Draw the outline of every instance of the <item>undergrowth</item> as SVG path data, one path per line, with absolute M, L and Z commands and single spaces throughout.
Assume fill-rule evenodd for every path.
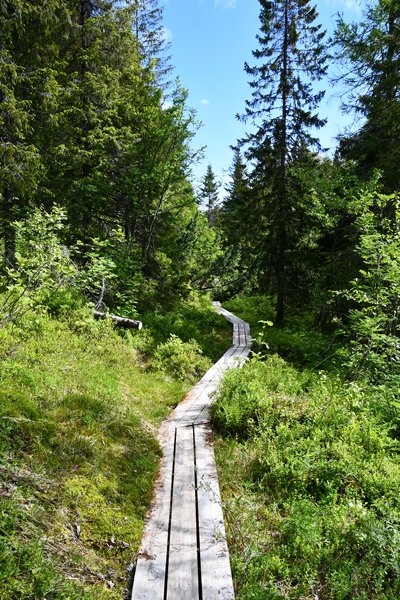
M 387 386 L 373 387 L 360 381 L 343 381 L 338 373 L 296 366 L 272 352 L 255 354 L 242 369 L 227 373 L 212 410 L 213 426 L 218 435 L 216 446 L 228 538 L 237 597 L 248 600 L 297 599 L 343 599 L 347 598 L 394 600 L 400 597 L 400 471 L 398 422 L 393 417 L 393 395 Z M 311 365 L 315 359 L 306 341 L 301 353 Z M 246 318 L 246 311 L 240 311 L 240 301 L 236 301 L 237 315 Z M 279 347 L 279 330 L 276 328 L 274 344 Z M 273 327 L 267 326 L 268 344 Z M 304 340 L 310 334 L 304 326 Z M 293 345 L 301 345 L 296 337 Z M 267 310 L 263 319 L 270 318 Z
M 226 351 L 231 342 L 231 327 L 226 320 L 220 317 L 212 306 L 208 296 L 192 293 L 188 300 L 182 301 L 172 310 L 165 312 L 145 312 L 141 317 L 145 327 L 141 335 L 137 340 L 139 348 L 148 355 L 153 355 L 160 344 L 164 344 L 170 340 L 171 335 L 176 336 L 185 343 L 195 342 L 196 349 L 200 349 L 202 355 L 208 357 L 214 362 Z
M 177 330 L 170 324 L 186 318 L 189 340 L 206 330 L 208 315 L 217 328 L 214 311 L 205 300 L 193 301 L 194 325 L 190 320 L 190 303 L 185 304 L 184 317 L 162 316 L 139 332 L 117 332 L 108 321 L 94 321 L 89 308 L 75 302 L 54 319 L 43 306 L 23 313 L 17 321 L 6 323 L 0 330 L 0 480 L 0 599 L 84 599 L 121 598 L 128 586 L 158 465 L 160 453 L 156 437 L 160 422 L 180 400 L 189 387 L 191 378 L 206 369 L 209 360 L 195 343 L 173 338 L 175 347 L 186 348 L 185 343 L 192 348 L 190 369 L 186 371 L 187 357 L 185 351 L 175 359 L 175 368 L 171 368 L 171 354 L 162 354 L 169 336 Z M 157 330 L 157 323 L 163 323 L 163 332 Z
M 236 314 L 249 323 L 255 343 L 253 349 L 257 351 L 265 351 L 266 345 L 270 353 L 277 353 L 295 366 L 302 367 L 317 368 L 321 366 L 325 369 L 334 367 L 336 341 L 331 336 L 324 333 L 316 324 L 315 316 L 310 312 L 291 310 L 291 315 L 282 325 L 278 326 L 274 323 L 274 304 L 270 297 L 262 295 L 236 297 L 224 303 L 224 307 Z

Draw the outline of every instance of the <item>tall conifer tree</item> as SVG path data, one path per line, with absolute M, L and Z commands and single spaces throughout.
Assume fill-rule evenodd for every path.
M 53 79 L 51 64 L 54 58 L 52 44 L 48 44 L 49 38 L 54 41 L 51 31 L 56 22 L 62 22 L 63 11 L 54 0 L 42 1 L 17 0 L 0 3 L 0 161 L 0 207 L 5 264 L 13 266 L 15 259 L 15 240 L 13 222 L 24 214 L 42 177 L 44 167 L 39 145 L 38 132 L 40 126 L 44 132 L 49 122 L 42 123 L 53 93 L 52 85 Z
M 270 199 L 266 209 L 270 224 L 270 234 L 268 238 L 268 260 L 274 269 L 277 295 L 276 319 L 278 323 L 283 321 L 286 293 L 288 250 L 290 246 L 290 223 L 292 207 L 290 166 L 304 143 L 311 145 L 318 143 L 310 131 L 323 125 L 315 111 L 324 93 L 313 91 L 313 82 L 322 78 L 326 71 L 325 62 L 324 33 L 316 22 L 318 14 L 310 0 L 260 0 L 260 33 L 257 37 L 259 48 L 252 53 L 257 62 L 255 66 L 245 65 L 245 70 L 251 79 L 252 98 L 246 102 L 246 110 L 242 120 L 250 120 L 258 126 L 255 134 L 247 136 L 241 143 L 250 145 L 246 156 L 263 165 L 261 169 L 269 178 L 263 185 L 271 188 Z
M 163 21 L 163 8 L 160 4 L 159 0 L 130 0 L 133 11 L 133 31 L 137 42 L 142 68 L 145 70 L 150 70 L 156 74 L 156 80 L 159 85 L 162 81 L 168 85 L 168 81 L 165 80 L 170 73 L 172 69 L 169 64 L 169 58 L 168 54 L 169 46 Z
M 129 131 L 125 120 L 126 114 L 122 106 L 124 77 L 134 69 L 136 48 L 131 30 L 131 21 L 126 14 L 126 10 L 102 0 L 65 0 L 69 13 L 69 20 L 63 37 L 57 42 L 63 50 L 63 60 L 60 64 L 57 76 L 59 87 L 56 123 L 53 132 L 53 138 L 46 151 L 47 173 L 47 194 L 50 200 L 62 202 L 66 205 L 74 237 L 78 236 L 87 240 L 99 231 L 106 217 L 115 218 L 115 178 Z
M 201 183 L 200 192 L 199 196 L 204 205 L 205 205 L 207 218 L 210 226 L 215 226 L 216 214 L 218 203 L 218 191 L 220 186 L 217 180 L 211 165 L 209 164 Z
M 348 91 L 346 109 L 355 110 L 366 119 L 360 130 L 351 136 L 343 136 L 340 148 L 343 156 L 357 160 L 361 176 L 368 178 L 375 167 L 383 172 L 383 180 L 389 191 L 400 191 L 400 5 L 398 0 L 378 0 L 364 12 L 364 19 L 359 23 L 346 24 L 342 17 L 338 20 L 335 36 L 335 40 L 338 51 L 338 57 L 342 62 L 345 70 L 341 77 L 346 82 Z
M 250 194 L 249 183 L 245 165 L 239 149 L 235 149 L 233 163 L 230 172 L 231 179 L 225 189 L 227 195 L 224 200 L 222 211 L 222 220 L 223 228 L 229 244 L 234 245 L 240 243 L 243 238 L 243 234 L 246 234 L 246 226 L 249 222 Z

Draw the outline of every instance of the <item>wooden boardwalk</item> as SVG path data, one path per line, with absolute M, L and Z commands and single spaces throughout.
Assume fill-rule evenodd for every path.
M 249 325 L 216 303 L 217 311 L 233 324 L 233 345 L 189 393 L 163 424 L 159 433 L 159 441 L 163 451 L 160 473 L 156 485 L 154 498 L 145 527 L 136 567 L 131 599 L 138 600 L 233 600 L 234 594 L 220 496 L 209 421 L 210 394 L 215 390 L 224 372 L 228 369 L 239 366 L 249 354 L 252 340 Z

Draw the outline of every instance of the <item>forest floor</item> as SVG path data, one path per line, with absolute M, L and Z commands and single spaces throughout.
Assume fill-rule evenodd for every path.
M 209 299 L 195 297 L 168 312 L 142 315 L 145 327 L 141 332 L 116 332 L 108 322 L 95 322 L 87 308 L 56 315 L 28 312 L 16 323 L 0 328 L 0 600 L 80 600 L 121 599 L 128 588 L 161 453 L 156 437 L 160 422 L 231 343 L 231 327 L 211 309 Z M 219 392 L 212 418 L 217 437 L 216 452 L 237 598 L 248 600 L 289 599 L 358 599 L 395 600 L 400 597 L 400 471 L 398 403 L 389 385 L 372 386 L 364 381 L 346 379 L 339 340 L 336 345 L 313 324 L 311 315 L 293 314 L 284 327 L 273 326 L 273 309 L 268 297 L 235 298 L 224 306 L 251 324 L 253 336 L 259 338 L 252 357 L 242 369 L 227 375 Z
M 2 385 L 0 391 L 0 471 L 0 599 L 120 599 L 128 587 L 160 458 L 160 451 L 156 436 L 161 422 L 191 386 L 230 343 L 230 327 L 210 306 L 209 300 L 194 298 L 170 313 L 143 315 L 145 327 L 141 332 L 117 333 L 108 322 L 95 322 L 88 310 L 52 317 L 46 314 L 28 314 L 17 324 L 1 329 L 0 374 Z

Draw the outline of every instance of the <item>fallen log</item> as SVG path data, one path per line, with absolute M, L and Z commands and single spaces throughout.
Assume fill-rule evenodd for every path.
M 136 320 L 122 317 L 110 314 L 100 312 L 95 310 L 94 313 L 94 317 L 97 319 L 102 319 L 109 318 L 115 322 L 118 326 L 126 328 L 134 328 L 140 330 L 142 329 L 143 325 L 141 321 Z

